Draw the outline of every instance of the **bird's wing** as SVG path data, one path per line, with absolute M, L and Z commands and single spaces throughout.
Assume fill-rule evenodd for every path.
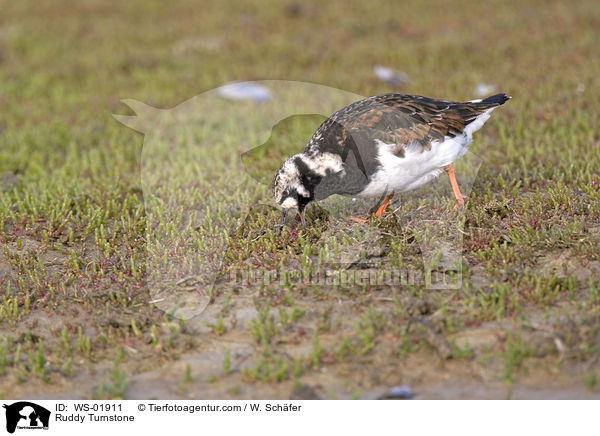
M 425 150 L 429 148 L 432 141 L 443 141 L 445 137 L 452 137 L 462 134 L 466 126 L 489 109 L 504 103 L 509 97 L 503 94 L 463 103 L 438 100 L 420 96 L 397 94 L 387 94 L 358 101 L 333 114 L 316 131 L 307 147 L 307 151 L 327 151 L 346 154 L 349 148 L 373 147 L 375 140 L 396 145 L 396 153 L 403 153 L 407 147 L 419 145 Z

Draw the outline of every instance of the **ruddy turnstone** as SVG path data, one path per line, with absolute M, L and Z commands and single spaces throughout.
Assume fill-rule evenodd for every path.
M 453 102 L 412 95 L 386 94 L 363 99 L 340 109 L 323 122 L 315 132 L 303 151 L 285 160 L 277 172 L 273 182 L 274 199 L 283 208 L 282 223 L 288 210 L 295 209 L 305 226 L 304 211 L 309 202 L 322 200 L 334 194 L 360 198 L 385 197 L 375 215 L 380 216 L 385 210 L 394 194 L 415 189 L 431 181 L 446 169 L 458 207 L 465 203 L 457 183 L 452 164 L 457 159 L 464 155 L 472 141 L 472 134 L 483 126 L 493 109 L 505 103 L 510 97 L 504 94 L 463 102 Z M 363 219 L 350 217 L 359 222 L 367 222 Z

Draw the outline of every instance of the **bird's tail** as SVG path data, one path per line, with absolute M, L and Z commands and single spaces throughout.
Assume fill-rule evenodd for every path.
M 503 104 L 510 99 L 512 98 L 503 93 L 501 93 L 486 98 L 481 100 L 479 103 L 490 106 L 498 106 Z

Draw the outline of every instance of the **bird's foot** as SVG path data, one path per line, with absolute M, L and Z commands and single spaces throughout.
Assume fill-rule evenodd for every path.
M 380 207 L 376 210 L 375 215 L 376 217 L 380 217 L 387 208 L 390 202 L 394 195 L 392 194 L 385 196 L 385 197 L 381 203 Z
M 465 197 L 461 195 L 460 197 L 456 198 L 456 202 L 454 206 L 454 210 L 464 209 L 465 201 Z

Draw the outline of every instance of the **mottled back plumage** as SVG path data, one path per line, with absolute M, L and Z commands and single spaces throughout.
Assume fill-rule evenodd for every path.
M 463 103 L 438 100 L 420 96 L 400 94 L 385 94 L 357 101 L 337 111 L 321 124 L 307 145 L 305 152 L 313 152 L 317 150 L 335 152 L 342 152 L 350 135 L 362 131 L 372 132 L 375 137 L 385 142 L 401 144 L 417 142 L 427 149 L 433 140 L 443 140 L 445 136 L 454 137 L 463 132 L 465 126 L 487 110 L 500 105 L 509 99 L 505 94 L 500 94 L 481 100 L 475 100 Z
M 451 163 L 465 152 L 472 139 L 472 133 L 481 127 L 493 109 L 510 99 L 503 93 L 486 98 L 467 102 L 452 102 L 413 95 L 395 94 L 385 94 L 364 99 L 351 104 L 334 113 L 320 125 L 302 152 L 286 160 L 276 175 L 274 182 L 275 200 L 284 207 L 295 207 L 302 211 L 308 202 L 323 199 L 333 194 L 370 197 L 386 192 L 391 193 L 412 189 L 426 183 L 439 174 L 440 169 Z

